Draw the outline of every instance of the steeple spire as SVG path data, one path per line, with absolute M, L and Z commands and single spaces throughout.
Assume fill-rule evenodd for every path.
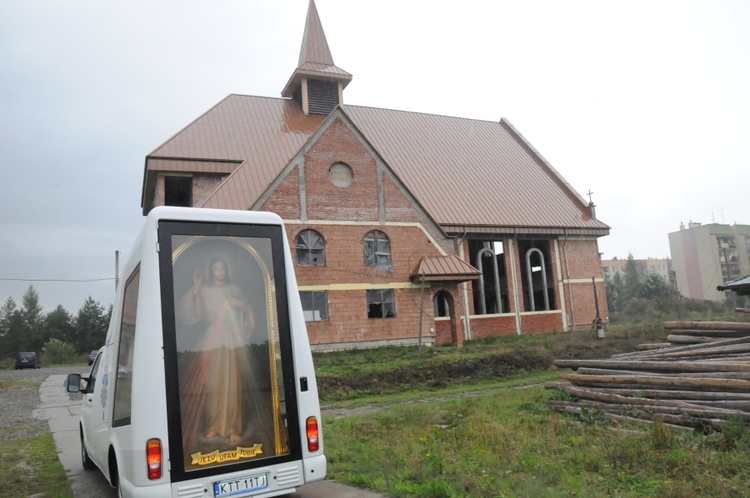
M 343 90 L 352 79 L 352 75 L 334 65 L 333 59 L 331 55 L 314 0 L 310 0 L 307 15 L 298 65 L 287 84 L 282 92 L 282 97 L 291 98 L 300 102 L 305 114 L 328 114 L 338 105 L 343 104 Z
M 301 67 L 306 62 L 316 63 L 330 66 L 334 66 L 334 64 L 314 1 L 310 0 L 300 54 L 298 65 Z

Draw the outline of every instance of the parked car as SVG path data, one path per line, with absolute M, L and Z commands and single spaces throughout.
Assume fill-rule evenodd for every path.
M 92 365 L 93 364 L 95 360 L 99 350 L 97 349 L 93 349 L 95 350 L 91 350 L 90 354 L 88 356 L 88 365 Z
M 15 368 L 16 370 L 24 368 L 41 368 L 41 363 L 38 354 L 35 352 L 19 352 L 16 356 Z

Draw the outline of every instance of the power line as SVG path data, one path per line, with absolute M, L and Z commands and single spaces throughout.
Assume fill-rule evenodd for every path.
M 113 277 L 108 278 L 88 279 L 40 279 L 18 278 L 8 278 L 0 277 L 0 281 L 11 281 L 34 282 L 57 282 L 80 283 L 86 283 L 104 281 L 111 281 L 116 279 Z

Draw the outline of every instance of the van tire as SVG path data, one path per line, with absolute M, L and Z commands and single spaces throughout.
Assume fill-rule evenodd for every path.
M 93 462 L 90 458 L 88 454 L 85 446 L 83 437 L 81 435 L 81 457 L 82 465 L 84 470 L 91 470 L 95 468 L 95 464 Z

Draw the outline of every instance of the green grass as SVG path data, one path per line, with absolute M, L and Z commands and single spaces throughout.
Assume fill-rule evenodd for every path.
M 314 354 L 318 386 L 322 402 L 332 402 L 369 396 L 414 391 L 430 392 L 431 390 L 470 383 L 489 381 L 530 372 L 549 369 L 557 358 L 604 358 L 616 353 L 633 351 L 639 343 L 665 340 L 666 334 L 662 329 L 651 324 L 640 327 L 614 327 L 607 331 L 607 337 L 599 340 L 590 332 L 546 334 L 498 337 L 477 341 L 467 341 L 461 349 L 450 346 L 423 348 L 421 352 L 415 347 L 389 347 Z
M 402 395 L 397 396 L 389 409 L 386 397 L 380 397 L 381 411 L 350 417 L 324 417 L 325 452 L 329 460 L 329 477 L 351 485 L 377 490 L 398 497 L 453 497 L 656 496 L 673 497 L 696 496 L 729 497 L 750 496 L 750 436 L 743 426 L 729 434 L 673 433 L 662 426 L 625 432 L 600 423 L 585 423 L 549 410 L 545 403 L 553 393 L 537 386 L 521 389 L 495 382 L 486 384 L 485 394 L 478 394 L 476 384 L 464 393 L 455 390 L 435 401 L 405 403 Z M 532 373 L 527 380 L 533 385 L 547 376 Z M 524 382 L 520 376 L 513 383 Z
M 7 440 L 2 442 L 0 465 L 0 479 L 3 489 L 0 493 L 3 496 L 39 496 L 61 498 L 69 498 L 73 496 L 62 465 L 59 460 L 52 435 L 48 434 L 23 439 Z
M 28 421 L 8 421 L 0 430 L 0 482 L 2 486 L 0 496 L 34 496 L 54 498 L 72 498 L 73 495 L 63 467 L 59 460 L 54 439 L 50 432 L 35 436 L 25 436 L 23 426 Z M 0 389 L 18 390 L 20 396 L 35 395 L 41 382 L 28 380 L 10 381 L 0 381 Z
M 474 497 L 639 496 L 680 497 L 689 496 L 750 497 L 750 436 L 744 424 L 712 434 L 674 432 L 660 425 L 647 428 L 604 422 L 592 411 L 576 418 L 548 409 L 547 400 L 561 397 L 560 391 L 543 389 L 543 383 L 556 380 L 560 372 L 550 366 L 555 358 L 607 358 L 613 354 L 635 350 L 638 343 L 663 342 L 667 334 L 658 323 L 651 322 L 610 327 L 603 340 L 587 332 L 503 337 L 465 343 L 463 348 L 442 347 L 418 349 L 403 347 L 315 354 L 315 362 L 324 414 L 323 427 L 325 452 L 329 460 L 328 477 L 355 486 L 376 490 L 395 497 Z

